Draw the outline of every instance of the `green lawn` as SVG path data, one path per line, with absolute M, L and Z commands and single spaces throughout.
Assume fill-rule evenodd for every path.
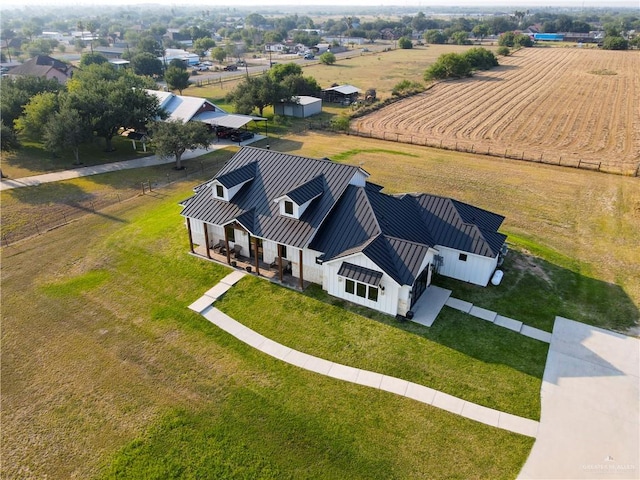
M 392 394 L 324 377 L 282 363 L 244 345 L 186 307 L 230 270 L 188 255 L 187 237 L 177 202 L 189 195 L 193 183 L 163 189 L 162 195 L 139 197 L 31 240 L 2 249 L 2 343 L 3 479 L 24 476 L 59 478 L 399 478 L 514 478 L 528 455 L 534 440 L 480 424 Z M 279 287 L 276 294 L 313 303 L 315 312 L 327 311 L 333 323 L 339 309 Z M 407 335 L 404 331 L 354 315 L 352 323 L 373 332 L 384 331 L 391 335 Z M 433 342 L 432 350 L 450 351 L 453 357 L 477 356 L 477 352 L 458 352 L 444 343 Z M 261 281 L 237 287 L 252 294 L 276 287 Z M 496 371 L 518 369 L 496 365 Z M 350 343 L 349 331 L 340 341 Z
M 409 380 L 493 408 L 533 419 L 539 419 L 539 394 L 548 345 L 446 308 L 432 328 L 428 328 L 410 323 L 399 323 L 393 317 L 372 313 L 376 320 L 367 318 L 346 308 L 346 303 L 331 298 L 318 287 L 311 287 L 306 296 L 254 278 L 247 278 L 237 285 L 217 303 L 217 307 L 238 321 L 277 342 L 315 356 L 347 365 Z

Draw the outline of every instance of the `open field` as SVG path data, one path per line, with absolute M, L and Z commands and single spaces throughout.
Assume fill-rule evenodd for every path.
M 470 79 L 442 82 L 423 93 L 388 106 L 352 122 L 352 129 L 370 135 L 417 143 L 442 144 L 450 148 L 463 148 L 469 151 L 498 153 L 509 152 L 527 158 L 575 166 L 580 162 L 588 162 L 604 171 L 633 175 L 640 166 L 640 78 L 637 73 L 640 62 L 640 51 L 604 51 L 591 49 L 547 48 L 528 48 L 500 60 L 502 66 L 487 72 L 480 72 Z
M 453 476 L 461 478 L 515 478 L 534 440 L 483 425 L 407 399 L 303 371 L 257 352 L 214 327 L 186 307 L 227 273 L 228 269 L 188 255 L 187 237 L 177 202 L 189 195 L 193 180 L 164 188 L 155 195 L 135 198 L 36 238 L 2 250 L 2 417 L 3 421 L 2 478 L 287 478 L 370 479 L 441 478 Z M 524 362 L 506 357 L 498 365 L 481 357 L 485 340 L 475 329 L 486 330 L 507 353 L 513 333 L 479 323 L 443 328 L 449 338 L 466 337 L 465 342 L 429 341 L 429 350 L 449 372 L 447 381 L 457 383 L 453 361 L 472 366 L 483 380 L 492 374 L 532 384 L 526 401 L 512 400 L 517 409 L 527 405 L 535 412 L 537 401 L 531 397 L 539 384 L 545 346 L 524 338 L 532 355 Z M 345 329 L 335 337 L 345 344 L 356 342 L 364 330 L 374 337 L 387 333 L 391 327 L 332 307 L 314 298 L 303 298 L 310 311 L 330 322 L 339 311 Z M 266 287 L 286 305 L 297 305 L 300 294 L 282 288 L 248 282 L 239 294 L 260 296 Z M 422 337 L 400 330 L 392 332 L 420 363 Z M 377 356 L 381 368 L 393 368 L 393 357 Z

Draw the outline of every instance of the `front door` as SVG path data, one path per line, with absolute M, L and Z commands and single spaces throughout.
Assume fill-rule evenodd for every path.
M 430 264 L 421 273 L 416 280 L 414 284 L 413 288 L 411 292 L 411 309 L 414 306 L 420 297 L 424 292 L 428 286 L 430 282 Z

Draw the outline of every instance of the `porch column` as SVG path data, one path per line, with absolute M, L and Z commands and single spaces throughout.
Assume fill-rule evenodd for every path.
M 255 264 L 256 274 L 260 276 L 259 263 L 259 255 L 258 253 L 259 249 L 258 242 L 258 238 L 254 236 L 254 250 Z M 249 243 L 250 245 L 250 240 Z
M 190 248 L 191 253 L 195 253 L 194 250 L 192 236 L 192 232 L 191 227 L 190 220 L 187 216 L 186 220 L 187 222 L 188 234 L 189 238 Z
M 277 247 L 278 253 L 278 262 L 279 276 L 280 282 L 283 282 L 283 270 L 282 261 L 281 250 L 281 246 L 279 243 Z
M 225 248 L 226 252 L 227 262 L 230 266 L 231 263 L 229 247 L 228 232 L 226 227 L 224 227 L 225 237 Z
M 206 253 L 208 259 L 211 259 L 210 248 L 208 231 L 208 227 L 206 223 L 204 221 L 203 223 L 205 239 Z
M 304 283 L 303 274 L 303 249 L 299 250 L 299 275 L 300 289 L 303 290 Z

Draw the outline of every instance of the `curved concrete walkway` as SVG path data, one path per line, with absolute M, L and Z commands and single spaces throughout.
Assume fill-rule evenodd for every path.
M 531 437 L 536 437 L 538 429 L 538 422 L 475 404 L 433 389 L 411 382 L 397 378 L 332 362 L 300 352 L 271 340 L 243 325 L 211 305 L 246 274 L 240 271 L 234 271 L 206 293 L 189 307 L 223 330 L 249 345 L 273 357 L 295 366 L 337 379 L 394 393 L 488 425 Z
M 0 191 L 24 187 L 37 186 L 44 183 L 48 183 L 82 177 L 129 169 L 148 167 L 172 163 L 175 162 L 175 157 L 162 158 L 156 155 L 152 155 L 147 157 L 99 165 L 82 167 L 56 172 L 15 179 L 3 178 L 0 182 Z M 182 160 L 187 160 L 198 157 L 210 152 L 230 146 L 236 146 L 239 144 L 221 141 L 220 143 L 213 143 L 206 149 L 201 148 L 186 151 L 182 156 Z M 240 145 L 246 145 L 266 137 L 257 134 L 255 137 L 240 144 Z

